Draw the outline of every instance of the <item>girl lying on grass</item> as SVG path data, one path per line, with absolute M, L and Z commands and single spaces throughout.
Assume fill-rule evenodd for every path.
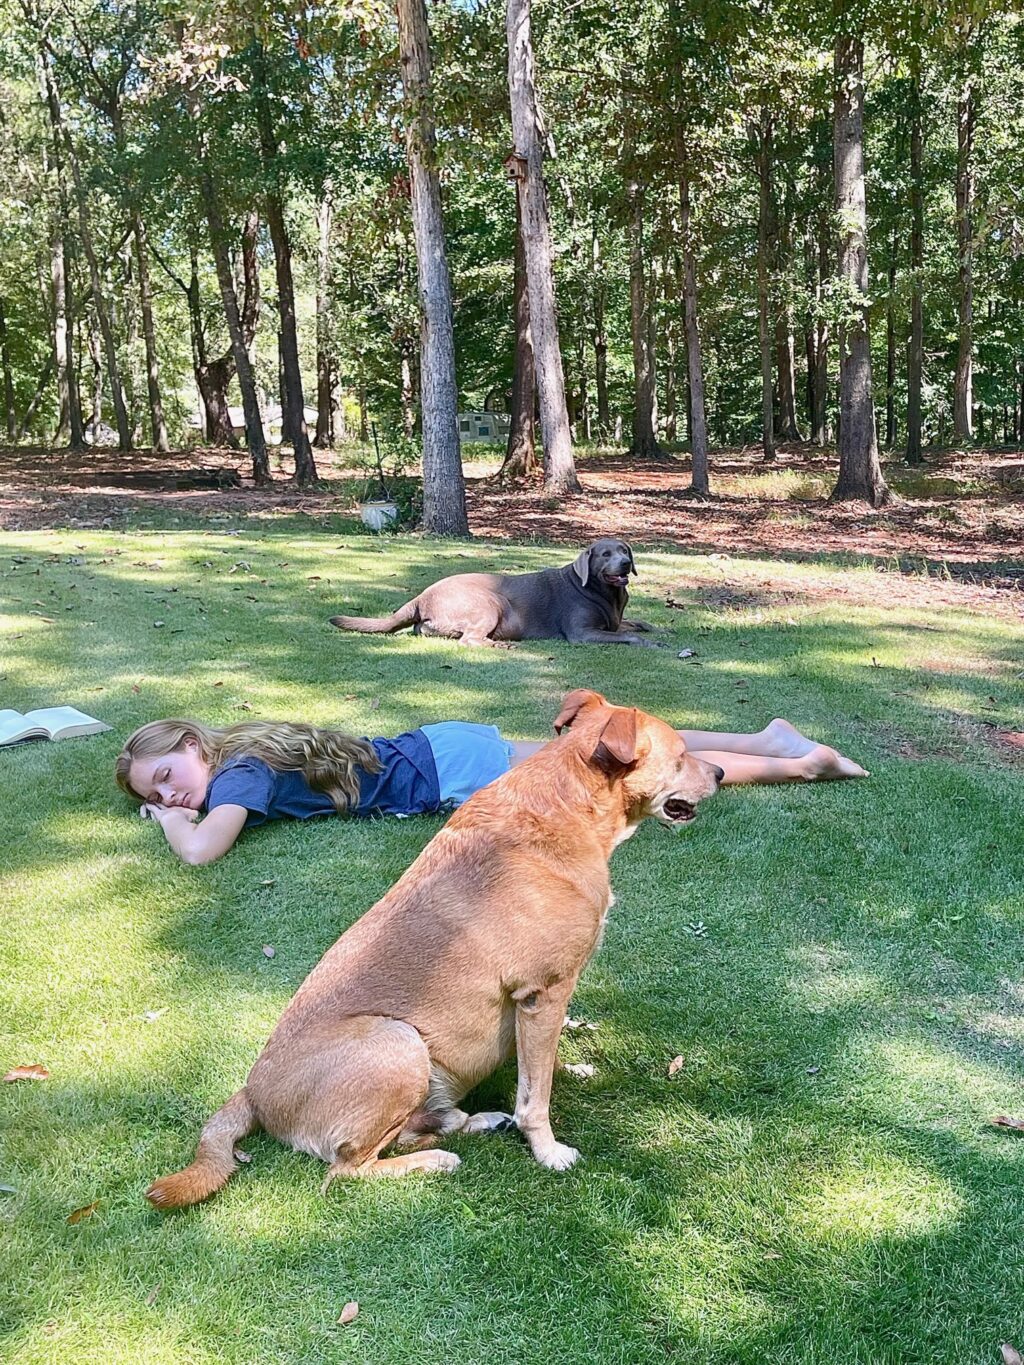
M 456 721 L 427 725 L 394 738 L 361 739 L 339 731 L 283 722 L 244 722 L 216 730 L 193 720 L 169 719 L 148 723 L 132 733 L 115 764 L 115 780 L 124 791 L 142 802 L 141 815 L 158 821 L 172 849 L 188 864 L 210 863 L 227 853 L 243 830 L 285 816 L 302 819 L 331 814 L 408 816 L 457 806 L 541 747 L 542 742 L 505 740 L 494 726 Z M 720 768 L 726 785 L 762 784 L 864 777 L 866 771 L 834 750 L 804 737 L 788 722 L 778 718 L 756 734 L 679 730 L 690 753 Z

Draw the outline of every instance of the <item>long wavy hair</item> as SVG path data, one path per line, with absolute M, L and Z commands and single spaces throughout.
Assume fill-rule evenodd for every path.
M 115 781 L 129 795 L 139 800 L 143 797 L 130 786 L 129 774 L 133 760 L 157 758 L 184 749 L 188 740 L 195 740 L 202 758 L 214 772 L 231 758 L 244 756 L 260 759 L 277 771 L 300 771 L 312 789 L 327 794 L 339 812 L 344 813 L 357 803 L 359 795 L 359 771 L 378 772 L 382 766 L 370 742 L 348 734 L 301 723 L 250 721 L 217 730 L 190 719 L 173 718 L 146 723 L 130 736 L 115 763 Z

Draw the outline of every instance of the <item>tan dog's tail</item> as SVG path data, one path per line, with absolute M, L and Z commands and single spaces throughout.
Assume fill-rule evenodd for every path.
M 258 1124 L 244 1086 L 230 1098 L 225 1105 L 208 1120 L 202 1131 L 195 1160 L 183 1170 L 156 1180 L 146 1192 L 147 1199 L 158 1209 L 165 1211 L 191 1205 L 203 1201 L 224 1186 L 236 1168 L 234 1144 L 254 1130 Z
M 406 626 L 415 624 L 418 620 L 418 599 L 414 598 L 386 617 L 366 618 L 338 615 L 330 618 L 330 623 L 337 628 L 365 633 L 392 633 Z

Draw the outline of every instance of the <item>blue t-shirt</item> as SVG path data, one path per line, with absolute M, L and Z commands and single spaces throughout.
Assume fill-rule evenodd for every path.
M 303 819 L 338 813 L 329 796 L 311 788 L 300 770 L 278 771 L 256 757 L 241 756 L 229 760 L 214 773 L 207 790 L 205 805 L 206 813 L 222 805 L 237 805 L 248 809 L 246 829 L 270 820 L 289 817 Z M 440 791 L 436 767 L 429 741 L 420 729 L 390 739 L 379 738 L 370 741 L 383 767 L 373 774 L 359 769 L 359 798 L 351 813 L 359 816 L 386 815 L 409 815 L 437 811 L 440 806 Z

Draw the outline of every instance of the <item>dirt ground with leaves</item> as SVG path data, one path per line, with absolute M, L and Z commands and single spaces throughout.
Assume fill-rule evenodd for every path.
M 869 563 L 887 575 L 886 592 L 899 600 L 955 603 L 1000 613 L 1024 613 L 1024 451 L 990 450 L 930 453 L 920 471 L 894 461 L 885 470 L 895 495 L 891 505 L 878 511 L 856 505 L 830 506 L 825 498 L 837 467 L 833 452 L 788 447 L 768 466 L 757 446 L 714 452 L 711 498 L 691 495 L 689 461 L 684 455 L 643 462 L 622 454 L 584 454 L 578 463 L 583 492 L 561 500 L 546 495 L 541 480 L 509 486 L 497 481 L 497 461 L 480 460 L 467 465 L 468 506 L 473 534 L 494 539 L 559 541 L 575 546 L 601 534 L 619 534 L 634 542 L 735 559 L 779 557 L 804 561 L 823 555 L 841 555 L 849 562 Z M 367 475 L 335 452 L 316 452 L 322 485 L 309 491 L 293 487 L 287 455 L 274 454 L 272 486 L 254 489 L 239 451 L 207 449 L 166 453 L 134 452 L 128 462 L 111 450 L 67 451 L 22 448 L 0 452 L 0 530 L 115 527 L 152 516 L 214 522 L 304 516 L 316 523 L 353 515 Z M 823 597 L 869 592 L 872 586 L 840 585 L 835 575 L 824 572 L 819 586 Z M 724 580 L 712 590 L 742 600 L 743 587 Z M 198 473 L 214 487 L 189 487 Z M 230 477 L 238 486 L 215 486 Z

